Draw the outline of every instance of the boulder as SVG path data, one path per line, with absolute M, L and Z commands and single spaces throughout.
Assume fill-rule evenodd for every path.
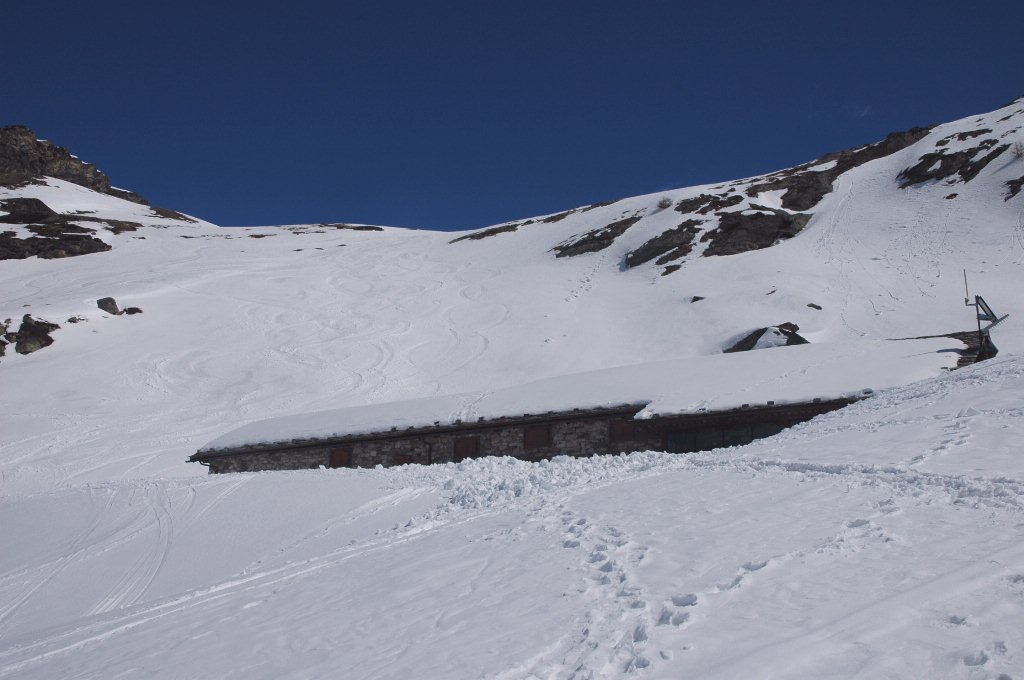
M 58 329 L 59 325 L 42 320 L 37 320 L 26 314 L 17 333 L 17 341 L 15 345 L 15 351 L 20 354 L 29 354 L 50 345 L 55 341 L 49 336 L 51 332 Z
M 113 315 L 119 315 L 123 313 L 119 308 L 114 298 L 110 297 L 106 297 L 97 300 L 96 303 L 101 310 Z

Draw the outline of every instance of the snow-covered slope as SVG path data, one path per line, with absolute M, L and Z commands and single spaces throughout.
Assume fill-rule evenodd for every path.
M 0 677 L 155 675 L 165 677 L 614 677 L 632 670 L 654 677 L 993 677 L 1023 674 L 1024 555 L 1018 550 L 1024 485 L 1019 459 L 1024 248 L 1024 162 L 1012 150 L 1024 137 L 1024 102 L 916 133 L 871 161 L 858 149 L 765 177 L 654 194 L 464 234 L 328 225 L 227 229 L 160 216 L 147 207 L 50 177 L 45 184 L 0 189 L 0 198 L 37 198 L 57 212 L 140 223 L 134 231 L 95 230 L 112 249 L 73 258 L 0 260 L 0 321 L 26 314 L 60 324 L 49 347 L 0 359 Z M 870 357 L 881 341 L 971 329 L 975 318 L 963 304 L 963 268 L 973 289 L 1009 318 L 993 335 L 1003 354 L 984 365 L 939 376 L 949 357 L 925 360 L 932 381 L 892 391 L 750 447 L 679 459 L 656 454 L 531 464 L 496 459 L 437 468 L 204 476 L 205 468 L 184 462 L 197 448 L 244 423 L 313 411 L 467 392 L 484 393 L 572 373 L 672 360 L 735 376 L 757 358 L 782 385 L 793 373 L 777 363 L 800 352 Z M 752 329 L 793 321 L 812 344 L 722 356 L 721 350 Z M 108 295 L 145 313 L 112 317 L 95 306 Z M 702 387 L 712 402 L 725 394 L 711 378 Z M 25 225 L 2 225 L 23 239 Z

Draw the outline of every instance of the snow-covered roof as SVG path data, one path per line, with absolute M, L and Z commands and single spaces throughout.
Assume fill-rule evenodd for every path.
M 487 392 L 474 392 L 337 409 L 279 417 L 250 423 L 219 437 L 202 448 L 200 452 L 305 439 L 332 438 L 425 427 L 579 409 L 599 409 L 631 404 L 645 405 L 635 417 L 642 419 L 693 412 L 722 410 L 772 401 L 778 404 L 856 396 L 930 377 L 955 366 L 960 342 L 947 338 L 789 346 L 748 352 L 668 360 L 560 376 Z

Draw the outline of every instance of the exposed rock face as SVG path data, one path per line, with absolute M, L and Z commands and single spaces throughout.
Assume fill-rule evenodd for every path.
M 704 234 L 701 238 L 702 242 L 710 242 L 703 254 L 707 256 L 720 255 L 730 255 L 768 247 L 780 241 L 791 238 L 801 231 L 810 219 L 812 215 L 799 213 L 795 214 L 779 210 L 774 210 L 769 212 L 745 213 L 722 213 L 718 228 Z
M 807 340 L 798 334 L 799 327 L 791 322 L 787 322 L 776 326 L 760 328 L 746 335 L 724 350 L 723 353 L 731 353 L 778 346 L 788 346 L 802 344 L 810 344 Z
M 933 180 L 942 180 L 958 175 L 961 182 L 969 182 L 989 163 L 1009 148 L 1009 144 L 997 145 L 995 138 L 982 141 L 977 147 L 949 153 L 945 149 L 925 154 L 919 158 L 919 163 L 905 169 L 898 176 L 901 188 Z M 976 159 L 978 155 L 990 148 L 991 151 Z
M 195 220 L 173 210 L 151 206 L 147 200 L 133 192 L 112 187 L 107 176 L 93 165 L 76 158 L 66 149 L 50 142 L 37 139 L 35 132 L 23 125 L 0 127 L 0 186 L 15 186 L 34 182 L 45 176 L 61 179 L 105 194 L 150 207 L 154 216 L 163 218 L 195 223 Z
M 23 124 L 0 128 L 0 185 L 12 185 L 26 183 L 43 176 L 50 176 L 143 205 L 148 203 L 136 194 L 111 187 L 108 178 L 93 165 L 82 161 L 72 155 L 65 149 L 46 141 L 38 140 L 35 133 Z
M 624 264 L 628 268 L 632 268 L 658 257 L 656 264 L 662 265 L 685 256 L 692 251 L 695 238 L 699 232 L 700 220 L 686 220 L 678 226 L 651 239 L 626 255 Z
M 452 244 L 459 242 L 469 240 L 479 240 L 503 233 L 508 233 L 517 231 L 518 227 L 525 223 L 515 223 L 511 224 L 480 230 L 454 239 L 448 242 Z
M 588 253 L 597 252 L 608 247 L 623 233 L 641 219 L 643 215 L 636 215 L 610 223 L 605 226 L 572 238 L 556 246 L 552 250 L 556 252 L 556 257 L 571 257 Z
M 101 222 L 105 221 L 85 216 L 70 217 L 56 213 L 40 200 L 33 198 L 12 198 L 0 200 L 0 209 L 8 213 L 0 216 L 0 223 L 24 224 L 34 236 L 19 239 L 14 231 L 0 232 L 0 260 L 25 258 L 35 256 L 45 259 L 54 259 L 110 250 L 112 246 L 91 235 L 97 233 L 93 229 L 74 224 L 69 220 Z M 136 223 L 120 222 L 115 220 L 118 224 L 127 228 Z M 117 234 L 119 226 L 107 227 Z
M 126 307 L 123 311 L 124 314 L 129 315 L 141 314 L 144 311 L 138 307 Z
M 906 131 L 890 133 L 883 141 L 861 147 L 827 154 L 814 161 L 779 173 L 767 182 L 750 186 L 746 191 L 749 197 L 765 191 L 785 189 L 782 199 L 782 207 L 789 210 L 805 211 L 815 206 L 832 188 L 832 183 L 842 174 L 865 163 L 893 154 L 917 142 L 930 132 L 931 127 L 914 127 Z M 819 170 L 809 169 L 835 161 L 835 165 L 827 169 Z
M 1007 181 L 1006 185 L 1008 188 L 1007 196 L 1005 198 L 1007 201 L 1017 195 L 1021 190 L 1024 185 L 1024 176 L 1022 176 L 1014 180 Z
M 55 259 L 111 250 L 111 246 L 99 239 L 86 233 L 61 232 L 57 237 L 34 236 L 27 238 L 20 238 L 12 231 L 0 232 L 0 260 L 13 259 L 23 259 L 34 256 L 44 259 Z M 93 231 L 70 224 L 70 227 L 85 232 Z
M 49 336 L 51 332 L 58 329 L 59 325 L 41 320 L 37 320 L 26 314 L 17 333 L 17 341 L 15 345 L 15 351 L 20 354 L 29 354 L 50 345 L 55 341 Z
M 0 200 L 0 209 L 8 213 L 0 216 L 0 223 L 13 224 L 25 224 L 50 222 L 58 220 L 60 216 L 42 201 L 35 198 L 10 198 Z
M 740 194 L 728 195 L 727 191 L 726 194 L 700 194 L 699 196 L 688 199 L 681 200 L 676 206 L 675 210 L 684 214 L 698 213 L 696 214 L 706 215 L 712 212 L 736 205 L 742 202 L 743 198 Z
M 321 223 L 317 225 L 326 228 L 331 228 L 343 230 L 364 231 L 373 231 L 380 232 L 385 230 L 382 227 L 369 225 L 355 225 L 344 223 Z

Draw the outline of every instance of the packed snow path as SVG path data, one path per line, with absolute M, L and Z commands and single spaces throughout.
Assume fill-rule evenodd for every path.
M 0 526 L 8 527 L 0 552 L 0 677 L 116 677 L 142 674 L 160 677 L 563 678 L 652 677 L 873 677 L 985 678 L 1020 677 L 1024 663 L 1024 459 L 1017 448 L 1024 439 L 1024 359 L 1000 359 L 882 395 L 747 447 L 686 456 L 651 453 L 530 463 L 501 458 L 430 467 L 228 475 L 171 482 L 112 482 L 0 502 Z

